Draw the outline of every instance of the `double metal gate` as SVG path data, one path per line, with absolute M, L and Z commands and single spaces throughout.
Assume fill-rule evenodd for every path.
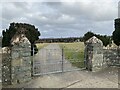
M 70 50 L 60 49 L 42 49 L 37 53 L 38 54 L 34 56 L 33 67 L 33 75 L 41 75 L 53 73 L 65 72 L 69 71 L 78 70 L 84 69 L 84 63 L 83 58 L 81 58 L 79 50 L 74 50 L 70 49 L 72 50 L 68 49 Z

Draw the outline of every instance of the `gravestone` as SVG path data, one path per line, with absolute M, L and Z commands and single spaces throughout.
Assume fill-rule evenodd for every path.
M 103 45 L 102 41 L 97 38 L 97 37 L 94 36 L 91 38 L 87 41 L 86 41 L 85 45 L 86 43 L 85 52 L 85 60 L 86 64 L 85 62 L 86 66 L 86 70 L 87 69 L 91 71 L 97 71 L 101 69 L 102 69 L 103 65 Z
M 3 69 L 2 67 L 3 73 L 3 85 L 16 84 L 18 84 L 31 80 L 31 68 L 32 70 L 31 61 L 31 44 L 27 38 L 26 38 L 24 34 L 20 34 L 18 35 L 16 34 L 11 40 L 12 47 L 9 49 L 11 50 L 9 54 L 7 53 L 8 55 L 3 58 L 3 67 L 2 65 Z M 7 69 L 9 70 L 6 70 Z

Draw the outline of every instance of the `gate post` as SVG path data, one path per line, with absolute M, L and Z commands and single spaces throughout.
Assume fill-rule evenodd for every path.
M 86 48 L 85 52 L 86 50 L 85 54 L 87 55 L 85 55 L 86 63 L 86 69 L 90 70 L 91 71 L 98 71 L 98 70 L 103 68 L 103 45 L 102 41 L 94 36 L 87 41 L 86 42 Z
M 11 40 L 11 44 L 13 45 L 11 51 L 12 49 L 11 57 L 12 55 L 11 69 L 11 73 L 12 77 L 11 75 L 12 79 L 11 77 L 12 81 L 12 84 L 16 84 L 19 83 L 17 84 L 21 83 L 31 80 L 31 74 L 32 76 L 31 71 L 31 67 L 32 69 L 31 64 L 31 45 L 30 41 L 26 38 L 24 34 L 17 35 L 17 33 Z M 17 41 L 18 39 L 19 37 L 19 41 Z
M 33 78 L 34 74 L 34 46 L 31 52 L 32 52 L 32 53 L 31 66 L 31 75 Z
M 64 49 L 62 47 L 62 72 L 64 72 L 64 66 L 63 68 L 64 60 Z
M 9 49 L 11 49 L 10 51 L 10 55 L 8 52 L 8 55 L 4 58 L 3 58 L 2 62 L 3 60 L 2 65 L 2 72 L 3 70 L 2 76 L 3 76 L 2 78 L 3 86 L 6 85 L 14 84 L 18 84 L 31 80 L 31 44 L 27 38 L 26 38 L 24 34 L 15 34 L 13 38 L 11 40 L 12 47 Z

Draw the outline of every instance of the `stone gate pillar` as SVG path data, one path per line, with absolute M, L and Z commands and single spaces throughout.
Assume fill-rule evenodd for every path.
M 22 35 L 17 35 L 12 38 L 11 42 L 13 46 L 12 45 L 11 54 L 12 58 L 11 65 L 11 74 L 12 84 L 20 83 L 25 82 L 31 79 L 31 67 L 32 69 L 31 62 L 31 44 L 27 38 L 26 38 L 24 34 L 20 34 Z
M 26 38 L 24 34 L 18 34 L 20 35 L 15 35 L 11 40 L 12 47 L 11 48 L 10 54 L 7 55 L 10 55 L 6 57 L 3 61 L 3 71 L 4 69 L 3 74 L 3 84 L 9 85 L 10 84 L 18 84 L 31 80 L 31 67 L 32 69 L 31 60 L 31 44 L 27 38 Z
M 91 38 L 87 41 L 86 40 L 85 54 L 85 58 L 86 64 L 85 62 L 86 66 L 86 70 L 87 69 L 91 71 L 99 71 L 97 70 L 102 69 L 103 63 L 103 45 L 102 41 L 97 38 L 94 36 Z

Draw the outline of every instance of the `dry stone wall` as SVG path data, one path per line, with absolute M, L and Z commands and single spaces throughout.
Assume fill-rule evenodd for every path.
M 104 57 L 104 61 L 106 62 L 107 66 L 119 66 L 120 68 L 120 49 L 116 49 L 118 48 L 114 49 L 104 49 L 104 55 L 103 53 Z

